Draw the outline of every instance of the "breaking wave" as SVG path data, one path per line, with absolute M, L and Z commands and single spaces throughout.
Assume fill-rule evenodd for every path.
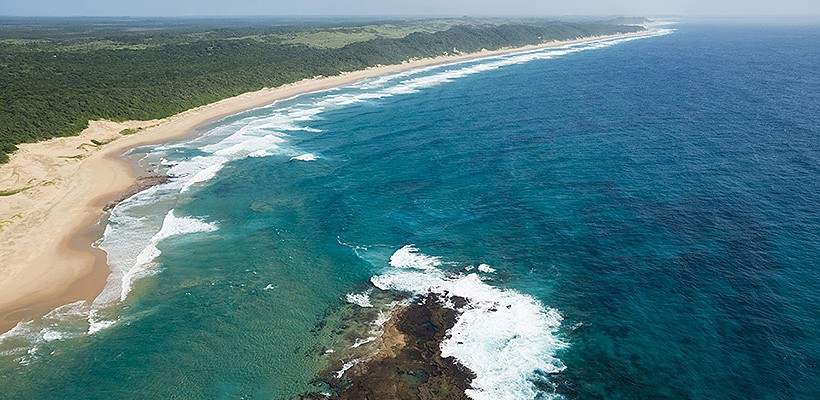
M 510 289 L 503 289 L 490 285 L 477 273 L 460 273 L 450 274 L 439 268 L 442 264 L 440 258 L 423 254 L 416 246 L 408 245 L 397 250 L 390 259 L 391 268 L 383 274 L 371 277 L 372 284 L 382 290 L 395 290 L 421 295 L 433 293 L 445 299 L 459 297 L 467 300 L 448 336 L 442 343 L 441 348 L 443 357 L 452 356 L 477 375 L 466 395 L 476 400 L 505 399 L 532 399 L 541 394 L 535 382 L 549 384 L 548 375 L 562 371 L 565 367 L 555 354 L 567 345 L 556 335 L 562 320 L 560 313 L 543 305 L 534 298 Z M 447 306 L 456 308 L 451 300 Z

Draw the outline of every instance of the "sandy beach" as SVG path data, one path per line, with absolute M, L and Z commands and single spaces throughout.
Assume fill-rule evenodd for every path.
M 92 246 L 104 229 L 105 205 L 120 198 L 136 185 L 139 172 L 122 156 L 132 148 L 179 139 L 204 123 L 297 95 L 349 84 L 367 78 L 410 69 L 604 38 L 600 37 L 564 42 L 552 42 L 535 46 L 415 60 L 396 65 L 381 66 L 331 77 L 319 77 L 275 88 L 251 92 L 183 112 L 161 120 L 116 122 L 106 121 L 91 121 L 90 126 L 78 136 L 52 139 L 44 142 L 20 145 L 8 164 L 0 165 L 0 267 L 0 333 L 7 331 L 20 321 L 38 317 L 61 305 L 81 300 L 92 301 L 102 289 L 108 273 L 104 252 Z

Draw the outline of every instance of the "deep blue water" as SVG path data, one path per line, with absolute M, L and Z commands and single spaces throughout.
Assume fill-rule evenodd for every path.
M 164 398 L 286 398 L 316 387 L 310 380 L 328 361 L 317 348 L 351 345 L 321 328 L 352 313 L 345 294 L 380 292 L 370 280 L 375 274 L 406 283 L 446 272 L 485 278 L 469 287 L 518 304 L 532 298 L 542 309 L 499 317 L 498 325 L 514 325 L 513 333 L 470 337 L 490 350 L 517 346 L 509 366 L 528 372 L 538 396 L 512 384 L 495 398 L 523 398 L 559 395 L 572 399 L 817 399 L 820 395 L 820 73 L 820 25 L 679 25 L 674 33 L 536 60 L 516 62 L 430 85 L 445 70 L 483 66 L 487 61 L 440 68 L 379 83 L 306 96 L 221 121 L 200 141 L 148 150 L 147 164 L 164 158 L 177 168 L 190 164 L 213 165 L 217 152 L 232 154 L 215 175 L 179 193 L 179 184 L 132 202 L 143 208 L 115 211 L 114 223 L 129 227 L 128 212 L 149 217 L 146 240 L 159 230 L 168 209 L 194 227 L 160 242 L 159 272 L 136 281 L 127 301 L 104 314 L 118 323 L 97 333 L 37 342 L 40 350 L 20 364 L 15 352 L 6 353 L 0 374 L 0 388 L 15 398 L 141 398 L 147 393 Z M 440 261 L 431 271 L 410 272 L 390 266 L 390 256 L 411 243 L 419 250 L 411 255 Z M 339 95 L 382 93 L 345 105 Z M 108 237 L 112 253 L 126 252 L 113 231 Z M 303 152 L 318 156 L 313 162 L 290 161 Z M 480 264 L 488 264 L 495 272 L 465 271 Z M 515 363 L 534 354 L 533 368 Z M 400 90 L 416 77 L 417 90 Z M 244 128 L 249 134 L 233 140 L 229 136 Z M 537 339 L 523 346 L 520 337 Z

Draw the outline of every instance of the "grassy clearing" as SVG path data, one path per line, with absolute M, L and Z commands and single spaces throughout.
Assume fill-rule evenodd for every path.
M 328 28 L 317 30 L 298 32 L 284 36 L 281 42 L 287 44 L 300 44 L 320 49 L 337 49 L 353 43 L 362 42 L 377 39 L 398 39 L 403 38 L 413 33 L 420 32 L 432 33 L 449 28 L 453 24 L 437 23 L 432 23 L 405 25 L 384 24 L 380 25 L 370 25 L 358 27 Z

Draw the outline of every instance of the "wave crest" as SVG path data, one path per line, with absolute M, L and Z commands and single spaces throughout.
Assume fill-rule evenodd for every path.
M 558 373 L 566 367 L 554 354 L 567 345 L 557 335 L 562 319 L 558 311 L 544 306 L 534 298 L 510 289 L 502 289 L 489 285 L 475 273 L 450 275 L 438 268 L 442 263 L 439 258 L 423 254 L 416 246 L 408 245 L 396 251 L 390 259 L 390 265 L 394 267 L 383 274 L 370 278 L 373 285 L 382 290 L 396 290 L 421 295 L 433 293 L 445 299 L 460 297 L 467 300 L 467 305 L 459 309 L 460 313 L 447 339 L 442 342 L 441 348 L 443 357 L 452 356 L 477 375 L 466 395 L 476 400 L 493 399 L 533 399 L 540 393 L 533 381 L 547 381 L 545 374 Z

